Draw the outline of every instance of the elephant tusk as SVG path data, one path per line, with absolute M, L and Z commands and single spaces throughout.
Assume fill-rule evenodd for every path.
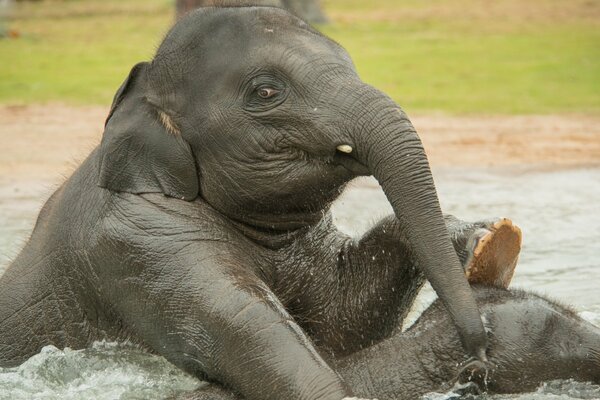
M 350 153 L 354 150 L 353 149 L 350 145 L 345 144 L 343 145 L 338 145 L 336 148 L 338 151 L 349 154 Z

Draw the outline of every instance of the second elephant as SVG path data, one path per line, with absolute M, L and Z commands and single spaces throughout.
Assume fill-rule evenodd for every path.
M 490 336 L 490 362 L 495 366 L 483 382 L 480 377 L 475 379 L 476 386 L 490 393 L 519 393 L 535 391 L 541 383 L 557 379 L 574 379 L 580 382 L 592 382 L 600 385 L 600 329 L 581 318 L 570 309 L 545 298 L 529 292 L 482 286 L 475 286 L 474 291 Z M 351 355 L 330 361 L 357 395 L 385 400 L 413 400 L 428 392 L 449 390 L 457 380 L 456 366 L 465 361 L 459 339 L 452 328 L 452 323 L 440 302 L 436 300 L 406 332 L 398 332 L 376 345 Z M 218 385 L 209 385 L 192 393 L 180 396 L 180 400 L 241 400 L 242 398 Z M 467 382 L 469 376 L 463 376 L 463 381 Z

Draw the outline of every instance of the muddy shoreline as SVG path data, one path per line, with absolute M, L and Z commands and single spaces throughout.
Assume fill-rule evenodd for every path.
M 538 116 L 494 116 L 484 117 L 429 115 L 416 115 L 410 116 L 422 139 L 432 166 L 436 169 L 451 167 L 498 168 L 557 169 L 590 166 L 600 166 L 600 116 L 578 116 L 560 115 Z M 59 182 L 63 176 L 68 176 L 100 141 L 108 106 L 85 106 L 77 107 L 58 104 L 23 106 L 0 106 L 0 136 L 2 144 L 0 155 L 0 179 L 5 182 L 25 179 L 44 180 Z

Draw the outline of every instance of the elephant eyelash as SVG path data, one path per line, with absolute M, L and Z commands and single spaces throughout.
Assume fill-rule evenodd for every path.
M 258 114 L 269 111 L 283 103 L 289 94 L 289 90 L 287 90 L 286 79 L 273 72 L 262 72 L 246 81 L 245 88 L 244 109 L 252 113 Z
M 162 110 L 158 110 L 158 115 L 159 119 L 162 124 L 170 134 L 175 135 L 180 135 L 180 132 L 181 133 L 179 129 L 173 121 L 171 117 L 163 111 Z

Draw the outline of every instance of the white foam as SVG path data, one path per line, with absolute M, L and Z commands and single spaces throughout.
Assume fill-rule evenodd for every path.
M 0 368 L 0 399 L 22 400 L 37 399 L 58 400 L 95 399 L 102 400 L 126 398 L 162 399 L 186 391 L 192 390 L 201 385 L 200 381 L 178 369 L 163 358 L 146 353 L 127 344 L 97 342 L 90 349 L 78 350 L 66 349 L 60 350 L 53 346 L 47 346 L 20 366 L 13 368 Z

